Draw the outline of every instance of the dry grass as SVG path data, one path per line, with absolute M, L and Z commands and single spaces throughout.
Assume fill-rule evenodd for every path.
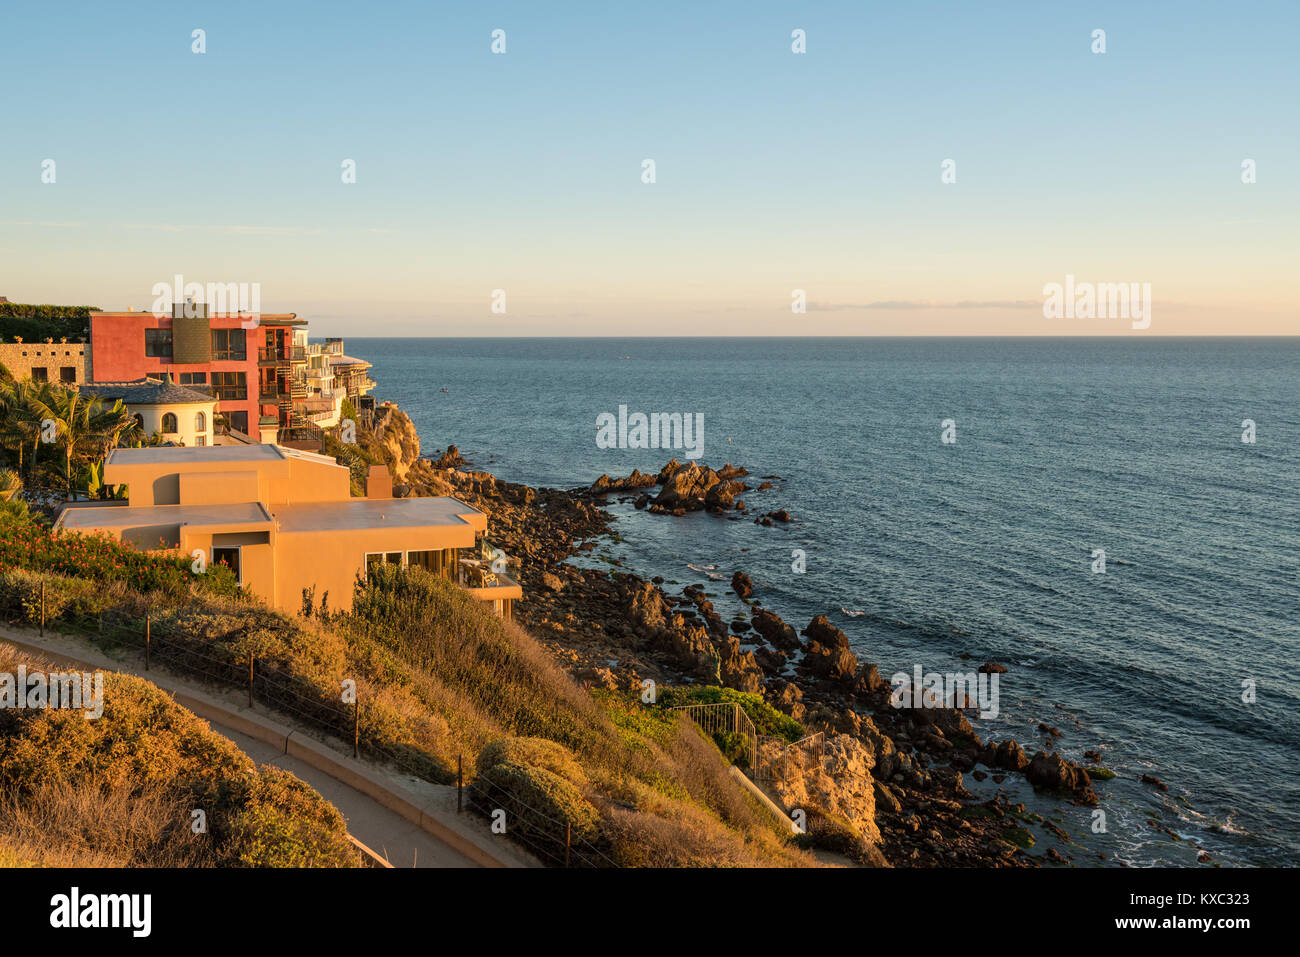
M 104 674 L 103 716 L 89 721 L 80 710 L 0 708 L 0 854 L 8 861 L 46 866 L 353 866 L 358 863 L 341 814 L 302 781 L 279 768 L 261 767 L 151 683 L 128 675 Z M 0 642 L 0 672 L 14 673 L 21 664 L 30 672 L 59 672 L 67 669 Z M 207 829 L 198 835 L 191 829 L 196 809 L 203 812 Z
M 88 781 L 75 784 L 46 785 L 21 795 L 11 790 L 0 797 L 0 861 L 6 849 L 14 858 L 14 863 L 45 867 L 128 867 L 132 866 L 187 867 L 212 866 L 216 861 L 210 844 L 196 839 L 186 825 L 190 811 L 178 794 L 157 786 L 142 789 L 120 786 L 105 789 Z

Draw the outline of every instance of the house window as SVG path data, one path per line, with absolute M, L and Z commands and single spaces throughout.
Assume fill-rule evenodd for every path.
M 449 579 L 452 579 L 458 555 L 458 549 L 442 549 L 440 550 L 412 551 L 408 552 L 406 558 L 408 567 L 418 567 L 432 574 Z
M 195 446 L 206 446 L 206 435 L 200 434 L 195 437 Z
M 64 383 L 76 383 L 76 367 L 60 367 L 60 381 Z
M 212 372 L 212 391 L 220 400 L 241 400 L 247 398 L 246 374 L 242 372 Z
M 206 430 L 206 416 L 202 411 L 195 414 L 195 430 L 200 433 L 204 433 Z
M 232 570 L 238 584 L 243 585 L 240 560 L 241 552 L 240 546 L 230 547 L 214 547 L 212 549 L 212 565 L 224 564 Z
M 212 359 L 222 361 L 241 361 L 246 359 L 246 344 L 245 329 L 211 329 Z
M 161 431 L 165 434 L 173 434 L 178 432 L 177 416 L 173 413 L 166 413 L 162 416 L 161 425 Z
M 48 382 L 48 370 L 43 367 L 34 367 L 31 371 L 31 377 L 34 382 Z
M 189 372 L 179 374 L 178 383 L 186 386 L 207 385 L 207 372 Z
M 145 329 L 145 356 L 150 357 L 160 357 L 171 358 L 173 354 L 172 333 L 171 329 Z
M 365 566 L 367 574 L 372 567 L 377 565 L 388 564 L 394 564 L 400 566 L 404 564 L 403 558 L 404 558 L 403 552 L 374 553 L 366 553 L 365 558 Z

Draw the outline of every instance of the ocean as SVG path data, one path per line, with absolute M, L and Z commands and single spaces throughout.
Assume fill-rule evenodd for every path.
M 641 575 L 707 585 L 725 619 L 738 606 L 727 584 L 737 567 L 752 576 L 757 599 L 799 628 L 821 612 L 849 635 L 857 654 L 883 672 L 968 671 L 987 659 L 1004 663 L 998 717 L 972 721 L 984 739 L 1015 736 L 1031 755 L 1043 744 L 1039 721 L 1060 729 L 1060 752 L 1086 765 L 1084 750 L 1097 750 L 1118 778 L 1097 783 L 1103 815 L 1020 791 L 1029 806 L 1072 833 L 1076 862 L 1191 865 L 1201 848 L 1224 865 L 1295 864 L 1300 858 L 1300 677 L 1291 671 L 1300 648 L 1300 339 L 1163 339 L 1134 337 L 1082 339 L 348 339 L 347 352 L 373 362 L 377 399 L 392 399 L 412 416 L 427 453 L 454 442 L 472 464 L 511 481 L 565 489 L 660 466 L 681 451 L 597 448 L 595 419 L 604 412 L 703 414 L 703 463 L 781 477 L 771 491 L 745 493 L 749 518 L 652 516 L 615 503 L 620 542 L 601 547 L 598 560 L 618 559 Z M 781 507 L 795 516 L 789 526 L 760 527 L 752 517 Z M 1168 792 L 1139 781 L 1143 773 L 1160 777 Z M 796 549 L 807 555 L 803 574 L 794 571 Z

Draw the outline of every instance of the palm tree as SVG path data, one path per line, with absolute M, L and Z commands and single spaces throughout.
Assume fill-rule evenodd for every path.
M 22 481 L 18 473 L 10 469 L 0 469 L 0 503 L 6 503 L 12 500 L 22 489 Z
M 61 388 L 52 392 L 52 411 L 58 434 L 62 441 L 65 458 L 65 480 L 71 489 L 73 459 L 87 446 L 100 448 L 105 456 L 136 423 L 119 400 L 115 400 L 111 406 L 96 396 L 85 397 L 76 389 Z
M 30 442 L 33 450 L 32 460 L 28 467 L 28 473 L 35 464 L 36 451 L 39 447 L 44 421 L 53 418 L 53 411 L 50 407 L 51 390 L 47 383 L 40 383 L 27 379 L 18 382 L 0 377 L 0 441 L 17 451 L 19 471 L 23 471 L 25 446 Z
M 23 486 L 21 478 L 16 471 L 8 469 L 0 469 L 0 515 L 19 520 L 28 514 L 28 506 L 25 500 L 19 496 Z

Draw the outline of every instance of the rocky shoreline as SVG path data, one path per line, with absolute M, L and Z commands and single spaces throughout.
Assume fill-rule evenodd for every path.
M 622 480 L 601 476 L 592 486 L 568 491 L 513 484 L 468 467 L 454 446 L 432 458 L 420 458 L 413 425 L 396 407 L 383 406 L 372 438 L 393 453 L 392 471 L 399 495 L 453 495 L 489 514 L 491 540 L 518 560 L 525 599 L 517 604 L 516 617 L 581 683 L 619 690 L 639 689 L 645 677 L 662 684 L 709 683 L 761 695 L 775 708 L 825 736 L 830 761 L 870 771 L 868 793 L 833 796 L 842 805 L 851 806 L 875 846 L 864 862 L 902 866 L 1036 866 L 1048 862 L 1067 863 L 1086 851 L 1071 843 L 1065 831 L 1001 795 L 979 802 L 966 787 L 965 775 L 998 783 L 1019 774 L 1036 789 L 1076 804 L 1091 805 L 1098 801 L 1089 772 L 1048 749 L 1030 756 L 1015 740 L 982 742 L 963 711 L 955 708 L 895 708 L 890 703 L 891 689 L 876 664 L 858 660 L 845 633 L 818 614 L 801 631 L 761 604 L 745 571 L 736 569 L 730 585 L 749 613 L 730 622 L 722 620 L 702 585 L 686 585 L 677 596 L 664 591 L 662 579 L 646 579 L 618 566 L 610 570 L 580 567 L 568 562 L 615 535 L 615 520 L 600 506 L 605 497 L 616 492 L 638 493 L 637 508 L 675 516 L 691 511 L 744 512 L 745 470 L 729 465 L 719 470 L 672 461 L 656 474 L 634 472 Z M 1032 822 L 1057 835 L 1068 853 L 1025 854 L 1034 841 L 1026 826 Z M 990 661 L 980 671 L 1006 670 Z

